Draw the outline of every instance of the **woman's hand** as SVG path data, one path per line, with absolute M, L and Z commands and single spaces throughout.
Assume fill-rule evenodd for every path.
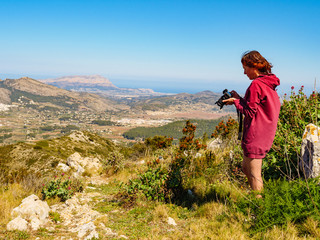
M 234 100 L 239 99 L 240 99 L 240 97 L 238 93 L 235 91 L 233 90 L 229 93 L 231 93 L 232 97 L 228 99 L 223 100 L 223 101 L 226 105 L 230 105 L 234 104 Z
M 234 104 L 234 100 L 236 100 L 236 98 L 228 98 L 230 99 L 226 99 L 221 102 L 223 102 L 227 105 L 231 105 Z

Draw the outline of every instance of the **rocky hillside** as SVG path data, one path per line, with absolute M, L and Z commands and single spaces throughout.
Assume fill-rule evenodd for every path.
M 39 108 L 47 106 L 59 109 L 64 108 L 75 110 L 104 111 L 109 110 L 113 110 L 115 111 L 127 108 L 110 100 L 94 94 L 73 92 L 40 82 L 30 78 L 25 77 L 18 79 L 7 79 L 3 81 L 0 81 L 0 103 L 10 104 L 17 103 L 23 103 L 29 105 L 34 105 L 35 108 Z
M 34 144 L 24 143 L 19 143 L 0 147 L 0 182 L 9 182 L 21 179 L 28 175 L 32 174 L 44 176 L 49 175 L 53 172 L 59 163 L 66 163 L 68 157 L 77 152 L 83 157 L 88 157 L 101 159 L 106 159 L 110 152 L 116 151 L 116 146 L 110 141 L 88 132 L 80 132 L 76 131 L 67 136 L 59 138 L 48 140 L 39 141 Z
M 195 94 L 182 93 L 170 96 L 165 96 L 147 99 L 134 101 L 130 104 L 134 109 L 151 110 L 169 109 L 174 110 L 174 109 L 178 110 L 180 109 L 199 110 L 216 111 L 220 109 L 215 103 L 221 96 L 221 94 L 218 94 L 211 91 L 203 91 Z M 229 108 L 226 106 L 224 110 Z

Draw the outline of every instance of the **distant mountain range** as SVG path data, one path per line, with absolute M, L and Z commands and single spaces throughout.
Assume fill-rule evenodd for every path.
M 112 110 L 116 111 L 129 108 L 125 106 L 108 99 L 95 94 L 80 92 L 82 93 L 70 91 L 46 84 L 27 77 L 24 77 L 19 79 L 7 79 L 3 81 L 0 81 L 0 103 L 8 104 L 17 103 L 28 105 L 34 105 L 35 108 L 47 108 L 60 109 L 64 108 L 72 110 L 78 110 L 101 111 Z
M 138 89 L 128 88 L 120 88 L 115 86 L 111 81 L 104 77 L 99 75 L 88 75 L 86 76 L 67 76 L 54 79 L 46 79 L 38 80 L 44 83 L 68 90 L 80 92 L 87 92 L 96 93 L 100 95 L 116 98 L 127 97 L 151 96 L 170 95 L 165 93 L 159 93 L 155 92 L 151 89 L 137 88 Z
M 63 89 L 55 86 L 49 85 L 39 81 L 26 77 L 18 79 L 7 79 L 3 81 L 0 80 L 0 103 L 7 104 L 20 104 L 41 110 L 42 109 L 50 109 L 54 110 L 65 109 L 76 110 L 99 111 L 121 111 L 125 110 L 134 113 L 139 113 L 156 111 L 172 113 L 185 112 L 193 112 L 200 111 L 210 113 L 222 113 L 215 103 L 221 95 L 210 91 L 205 91 L 194 94 L 182 93 L 173 95 L 173 94 L 164 96 L 158 95 L 150 89 L 129 89 L 117 88 L 107 79 L 97 75 L 92 76 L 75 76 L 56 79 L 46 80 L 47 83 L 54 83 L 59 86 L 70 90 Z M 119 95 L 123 94 L 121 98 L 110 98 L 112 93 Z M 227 112 L 234 111 L 230 107 L 226 107 L 222 110 Z M 91 93 L 85 92 L 77 92 L 81 90 L 91 90 Z M 99 92 L 99 88 L 104 89 Z

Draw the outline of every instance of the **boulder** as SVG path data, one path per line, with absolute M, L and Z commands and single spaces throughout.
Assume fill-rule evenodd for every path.
M 212 150 L 212 151 L 216 149 L 217 148 L 221 148 L 223 144 L 223 142 L 221 138 L 216 138 L 214 139 L 209 141 L 207 145 L 207 150 Z
M 49 207 L 47 203 L 47 202 L 39 200 L 39 198 L 35 195 L 33 194 L 28 197 L 22 200 L 22 202 L 18 207 L 14 208 L 12 212 L 12 216 L 20 216 L 28 220 L 30 220 L 34 218 L 37 218 L 42 221 L 46 219 L 49 215 L 50 208 Z
M 81 165 L 82 159 L 81 155 L 77 152 L 75 152 L 75 153 L 69 156 L 67 160 L 67 165 L 73 168 L 78 169 L 78 166 Z
M 320 175 L 320 128 L 313 124 L 308 124 L 305 129 L 302 139 L 301 152 L 301 160 L 299 164 L 300 167 L 306 178 L 312 178 L 316 177 Z
M 177 226 L 175 225 L 177 225 L 174 219 L 170 217 L 169 216 L 167 221 L 169 225 Z
M 73 168 L 77 171 L 75 174 L 75 176 L 81 176 L 82 173 L 87 169 L 93 172 L 95 172 L 97 173 L 98 171 L 102 166 L 98 158 L 93 158 L 87 157 L 83 158 L 78 152 L 75 152 L 75 153 L 69 156 L 67 160 L 67 165 Z
M 63 172 L 67 172 L 71 169 L 70 168 L 68 165 L 61 163 L 59 163 L 57 166 L 57 168 L 61 169 Z
M 17 217 L 10 221 L 7 225 L 7 230 L 12 231 L 14 230 L 25 231 L 28 229 L 28 222 L 20 216 Z
M 42 201 L 34 194 L 22 200 L 22 203 L 17 207 L 12 210 L 11 215 L 16 218 L 9 222 L 7 226 L 7 229 L 13 230 L 14 229 L 20 230 L 21 228 L 25 230 L 30 226 L 32 230 L 36 230 L 40 228 L 41 225 L 45 224 L 49 215 L 49 213 L 50 209 L 46 201 Z

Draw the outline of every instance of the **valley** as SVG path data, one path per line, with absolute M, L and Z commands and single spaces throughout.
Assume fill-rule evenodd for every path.
M 19 79 L 8 79 L 0 82 L 0 144 L 4 145 L 22 141 L 30 142 L 62 136 L 69 133 L 74 130 L 87 130 L 98 134 L 109 139 L 121 141 L 132 141 L 123 137 L 123 133 L 135 127 L 158 127 L 175 121 L 191 119 L 203 119 L 208 120 L 217 119 L 227 115 L 234 114 L 233 109 L 227 105 L 222 112 L 214 103 L 221 96 L 210 91 L 206 91 L 194 94 L 184 93 L 180 94 L 159 96 L 159 93 L 149 96 L 143 94 L 135 97 L 124 95 L 121 98 L 115 97 L 106 98 L 102 92 L 99 94 L 71 91 L 46 84 L 36 80 L 28 78 L 21 78 Z M 117 88 L 110 83 L 113 91 Z M 95 88 L 101 79 L 96 81 Z M 118 88 L 120 92 L 123 90 Z M 70 87 L 70 84 L 65 86 Z

